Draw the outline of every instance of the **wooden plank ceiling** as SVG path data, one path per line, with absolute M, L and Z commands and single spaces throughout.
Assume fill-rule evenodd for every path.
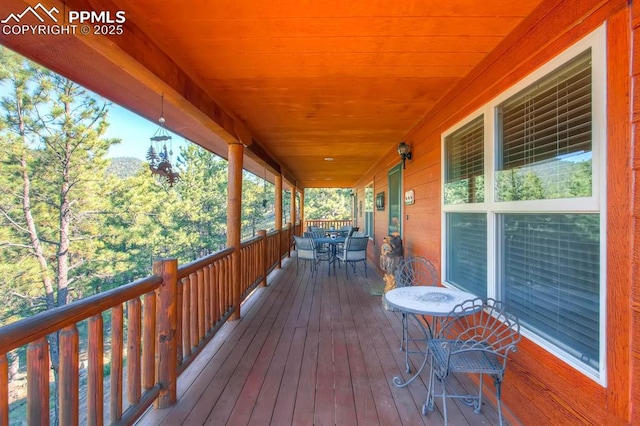
M 255 139 L 301 187 L 350 187 L 401 141 L 404 135 L 521 22 L 542 0 L 358 0 L 354 1 L 334 0 L 181 0 L 93 1 L 67 1 L 67 7 L 125 10 L 127 20 L 124 37 L 112 36 L 109 44 L 88 38 L 65 48 L 90 49 L 114 69 L 107 75 L 85 75 L 78 77 L 73 64 L 66 65 L 52 57 L 60 47 L 51 46 L 36 51 L 23 40 L 1 36 L 0 41 L 69 76 L 143 115 L 153 117 L 151 98 L 146 103 L 133 99 L 142 97 L 142 88 L 114 91 L 99 80 L 118 78 L 118 68 L 156 94 L 162 89 L 162 84 L 121 63 L 134 60 L 148 69 L 150 63 L 162 64 L 168 61 L 192 80 L 180 87 L 173 86 L 177 94 L 168 97 L 172 107 L 166 125 L 214 151 L 223 151 L 223 144 L 211 143 L 212 137 L 195 129 L 193 108 L 175 100 L 187 87 L 197 86 L 208 99 L 195 107 L 225 129 L 225 125 L 202 105 L 212 101 L 241 125 L 246 145 Z M 151 70 L 161 80 L 168 80 L 159 71 Z M 119 54 L 113 53 L 112 43 L 119 45 Z

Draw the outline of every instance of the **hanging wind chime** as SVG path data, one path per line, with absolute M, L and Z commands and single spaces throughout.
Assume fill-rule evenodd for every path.
M 163 114 L 164 100 L 164 96 L 162 93 L 161 108 L 161 114 L 159 120 L 159 127 L 150 139 L 150 145 L 146 157 L 149 162 L 149 166 L 152 173 L 164 177 L 170 188 L 180 178 L 179 173 L 173 171 L 172 159 L 173 155 L 172 144 L 172 138 L 164 127 L 165 121 Z M 167 141 L 169 145 L 167 148 Z

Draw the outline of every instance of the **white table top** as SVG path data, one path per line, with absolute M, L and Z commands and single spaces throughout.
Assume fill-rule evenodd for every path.
M 389 306 L 407 313 L 422 315 L 439 316 L 447 316 L 455 306 L 467 300 L 477 298 L 473 294 L 456 289 L 436 286 L 408 286 L 393 289 L 387 292 L 384 296 Z

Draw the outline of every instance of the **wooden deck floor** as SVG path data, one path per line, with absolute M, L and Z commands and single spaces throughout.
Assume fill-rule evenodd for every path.
M 166 409 L 149 411 L 138 423 L 144 425 L 198 425 L 202 424 L 227 425 L 400 425 L 443 424 L 441 402 L 437 400 L 436 409 L 425 418 L 420 413 L 426 394 L 427 367 L 420 377 L 404 389 L 393 386 L 392 377 L 401 374 L 405 379 L 411 375 L 404 373 L 404 353 L 399 351 L 400 321 L 398 315 L 382 309 L 379 296 L 372 296 L 370 288 L 383 288 L 383 282 L 370 264 L 366 280 L 360 264 L 356 275 L 346 280 L 343 267 L 336 275 L 327 276 L 326 264 L 314 276 L 301 264 L 297 275 L 295 257 L 283 260 L 283 268 L 270 274 L 268 287 L 257 290 L 242 307 L 242 319 L 226 324 L 200 355 L 178 379 L 178 404 Z M 497 424 L 497 412 L 488 402 L 484 402 L 482 414 L 474 414 L 472 408 L 457 402 L 448 402 L 450 425 Z M 413 363 L 419 365 L 421 358 L 413 354 Z M 464 377 L 460 386 L 473 386 Z

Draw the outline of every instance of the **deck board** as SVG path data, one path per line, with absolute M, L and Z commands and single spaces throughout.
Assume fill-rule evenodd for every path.
M 283 268 L 271 273 L 268 287 L 259 289 L 241 306 L 242 319 L 225 325 L 178 380 L 178 403 L 166 409 L 151 409 L 138 423 L 142 425 L 196 425 L 200 424 L 255 425 L 379 425 L 395 424 L 400 425 L 443 424 L 441 401 L 436 401 L 436 410 L 424 417 L 420 412 L 426 393 L 427 370 L 406 388 L 396 388 L 391 381 L 394 376 L 411 377 L 404 370 L 404 353 L 399 350 L 400 328 L 399 314 L 382 309 L 379 296 L 371 296 L 370 287 L 383 287 L 383 282 L 374 269 L 369 266 L 367 279 L 361 267 L 346 280 L 344 266 L 328 277 L 325 263 L 315 275 L 301 264 L 298 272 L 293 258 L 283 260 Z M 475 414 L 472 409 L 457 401 L 448 401 L 449 424 L 497 424 L 497 412 L 485 401 L 482 414 Z M 464 376 L 456 387 L 475 388 L 470 380 Z M 421 360 L 419 356 L 411 356 L 414 372 Z

